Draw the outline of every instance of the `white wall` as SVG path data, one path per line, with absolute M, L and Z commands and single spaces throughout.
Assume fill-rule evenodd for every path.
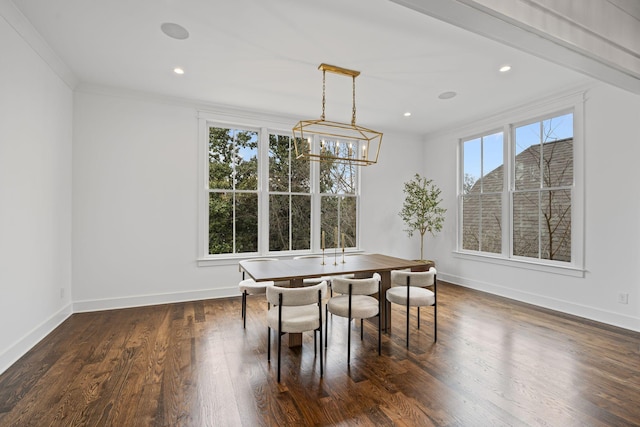
M 0 71 L 0 326 L 0 373 L 4 370 L 71 314 L 71 179 L 72 91 L 49 67 L 33 49 L 0 16 L 0 50 L 3 59 Z
M 440 182 L 449 216 L 442 234 L 428 240 L 435 250 L 432 257 L 437 258 L 440 278 L 474 288 L 634 330 L 640 331 L 640 194 L 637 190 L 637 174 L 640 155 L 640 141 L 638 127 L 640 120 L 640 96 L 603 84 L 589 90 L 586 95 L 585 112 L 585 269 L 585 277 L 573 277 L 530 269 L 494 264 L 482 259 L 470 260 L 454 255 L 456 236 L 456 168 L 458 139 L 487 130 L 480 125 L 467 127 L 464 133 L 455 131 L 427 138 L 425 164 L 429 176 Z M 619 293 L 629 293 L 629 303 L 625 305 L 617 302 Z
M 75 118 L 73 152 L 74 193 L 73 275 L 74 311 L 84 311 L 203 298 L 238 295 L 237 284 L 240 277 L 237 260 L 214 266 L 198 266 L 198 184 L 203 181 L 198 177 L 198 112 L 197 107 L 93 87 L 76 92 L 74 104 Z M 362 247 L 366 250 L 416 257 L 415 252 L 407 248 L 401 233 L 402 225 L 397 213 L 401 203 L 402 182 L 421 167 L 421 155 L 408 156 L 404 153 L 421 153 L 420 138 L 385 134 L 380 163 L 365 169 L 362 190 Z M 229 121 L 247 120 L 229 117 Z
M 403 230 L 405 227 L 399 215 L 404 198 L 403 188 L 405 182 L 413 178 L 415 173 L 421 173 L 424 168 L 422 157 L 424 146 L 417 136 L 384 133 L 378 164 L 373 165 L 362 168 L 361 225 L 361 246 L 364 251 L 375 253 L 381 253 L 411 259 L 418 259 L 420 254 L 420 245 L 419 238 L 415 236 L 410 239 Z

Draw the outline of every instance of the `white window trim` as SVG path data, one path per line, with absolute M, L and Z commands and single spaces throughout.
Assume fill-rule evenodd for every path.
M 574 130 L 574 160 L 573 169 L 574 184 L 572 194 L 572 237 L 571 248 L 572 254 L 570 263 L 539 259 L 511 256 L 512 211 L 510 191 L 503 191 L 503 217 L 509 222 L 503 229 L 503 245 L 501 254 L 494 254 L 462 250 L 462 215 L 460 197 L 457 198 L 456 221 L 457 247 L 453 252 L 454 257 L 485 262 L 514 267 L 584 278 L 585 268 L 585 185 L 585 105 L 587 94 L 585 90 L 538 104 L 522 108 L 512 113 L 503 114 L 475 126 L 475 130 L 458 140 L 458 167 L 457 176 L 459 181 L 463 170 L 462 145 L 464 141 L 480 136 L 495 133 L 496 129 L 503 129 L 504 140 L 505 160 L 509 159 L 504 165 L 505 188 L 510 188 L 510 178 L 513 166 L 510 158 L 512 147 L 512 135 L 511 128 L 516 124 L 533 121 L 565 112 L 573 112 Z M 458 196 L 462 191 L 463 183 L 458 182 Z

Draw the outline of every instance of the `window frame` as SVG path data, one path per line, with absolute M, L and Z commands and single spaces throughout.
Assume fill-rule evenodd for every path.
M 260 116 L 239 116 L 234 119 L 226 113 L 218 113 L 206 111 L 198 111 L 198 215 L 197 266 L 233 265 L 240 259 L 263 256 L 288 258 L 294 256 L 321 252 L 321 233 L 319 229 L 321 222 L 321 199 L 319 179 L 320 175 L 319 162 L 310 161 L 311 232 L 311 249 L 305 250 L 269 251 L 269 197 L 272 193 L 269 188 L 269 134 L 293 136 L 288 123 L 284 123 L 272 118 Z M 209 181 L 209 160 L 208 156 L 209 130 L 211 126 L 216 127 L 258 131 L 258 252 L 209 254 Z M 347 251 L 359 251 L 360 231 L 361 167 L 357 165 L 355 169 L 357 184 L 355 189 L 356 207 L 356 244 Z M 317 149 L 315 141 L 313 149 Z
M 457 206 L 457 243 L 453 252 L 454 257 L 491 263 L 513 267 L 579 277 L 584 277 L 585 270 L 584 261 L 585 205 L 584 192 L 584 105 L 587 92 L 582 91 L 515 110 L 475 124 L 475 128 L 463 137 L 458 139 Z M 571 262 L 524 257 L 513 255 L 513 197 L 515 185 L 513 178 L 515 144 L 514 137 L 515 127 L 562 115 L 573 112 L 573 184 L 571 190 Z M 504 137 L 504 181 L 502 200 L 502 219 L 505 224 L 502 228 L 502 250 L 499 254 L 462 249 L 463 216 L 462 205 L 464 170 L 464 142 L 492 134 L 502 129 Z

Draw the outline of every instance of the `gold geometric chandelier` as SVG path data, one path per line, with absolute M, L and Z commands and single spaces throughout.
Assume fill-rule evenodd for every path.
M 318 68 L 323 71 L 322 104 L 322 113 L 319 120 L 301 120 L 293 128 L 293 134 L 296 153 L 296 158 L 317 161 L 330 161 L 342 163 L 348 163 L 365 166 L 377 163 L 383 134 L 379 132 L 356 125 L 355 79 L 361 72 L 322 63 Z M 351 124 L 329 121 L 325 120 L 325 77 L 327 71 L 338 74 L 352 77 L 353 85 L 352 97 L 353 101 Z

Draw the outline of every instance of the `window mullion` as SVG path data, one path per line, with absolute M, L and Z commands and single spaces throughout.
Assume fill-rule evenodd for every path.
M 310 162 L 311 186 L 311 238 L 311 251 L 316 252 L 321 250 L 320 234 L 321 220 L 321 202 L 319 177 L 320 177 L 320 162 Z M 320 152 L 319 146 L 320 142 L 318 136 L 314 135 L 311 148 L 316 155 Z
M 259 133 L 258 144 L 258 235 L 258 253 L 262 255 L 269 253 L 269 133 L 267 129 L 261 128 Z
M 503 134 L 506 139 L 503 145 L 503 162 L 504 172 L 503 177 L 502 218 L 504 225 L 502 232 L 502 254 L 508 257 L 513 257 L 513 192 L 515 188 L 515 169 L 513 165 L 515 161 L 515 149 L 514 145 L 515 138 L 513 137 L 514 127 L 506 124 L 503 128 Z

